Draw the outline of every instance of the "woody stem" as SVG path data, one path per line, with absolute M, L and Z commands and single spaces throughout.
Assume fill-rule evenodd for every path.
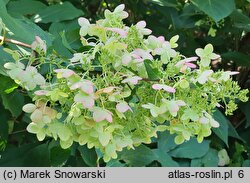
M 0 40 L 4 40 L 4 42 L 7 42 L 17 45 L 31 49 L 31 45 L 25 43 L 12 39 L 5 38 L 2 36 L 0 36 Z

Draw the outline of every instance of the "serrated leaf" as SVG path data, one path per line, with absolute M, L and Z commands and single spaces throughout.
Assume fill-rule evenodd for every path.
M 195 5 L 202 11 L 212 18 L 217 22 L 231 14 L 235 8 L 235 1 L 233 0 L 226 0 L 222 1 L 214 0 L 191 0 L 191 2 Z

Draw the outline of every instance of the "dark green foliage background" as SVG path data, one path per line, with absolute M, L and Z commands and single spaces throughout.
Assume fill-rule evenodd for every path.
M 153 30 L 153 35 L 162 35 L 169 39 L 177 33 L 180 37 L 178 50 L 185 55 L 193 57 L 195 48 L 204 46 L 208 43 L 213 43 L 216 52 L 222 56 L 222 62 L 213 65 L 213 69 L 236 70 L 240 68 L 240 73 L 236 78 L 242 88 L 250 88 L 249 76 L 250 70 L 250 0 L 226 0 L 222 1 L 214 0 L 121 0 L 70 0 L 66 1 L 54 0 L 0 0 L 0 16 L 9 31 L 6 37 L 31 44 L 36 34 L 46 41 L 49 51 L 53 51 L 65 58 L 71 58 L 74 50 L 78 51 L 81 46 L 79 39 L 79 27 L 77 23 L 77 18 L 83 16 L 93 21 L 103 17 L 103 11 L 108 8 L 112 10 L 121 3 L 126 4 L 126 10 L 130 15 L 126 22 L 129 26 L 140 20 L 145 20 L 149 28 Z M 159 133 L 158 139 L 153 139 L 153 143 L 149 145 L 142 145 L 133 150 L 125 150 L 120 153 L 117 160 L 112 160 L 105 165 L 98 150 L 74 144 L 71 149 L 62 150 L 57 141 L 47 138 L 42 142 L 38 142 L 35 136 L 25 131 L 26 127 L 30 120 L 22 111 L 22 106 L 31 100 L 26 93 L 7 76 L 3 68 L 4 63 L 13 60 L 11 56 L 2 50 L 3 46 L 13 50 L 19 49 L 14 45 L 5 43 L 0 49 L 0 166 L 116 166 L 120 167 L 125 166 L 218 166 L 218 151 L 224 148 L 228 151 L 231 160 L 229 166 L 249 166 L 250 156 L 250 101 L 243 104 L 239 102 L 239 108 L 233 116 L 225 117 L 222 111 L 217 110 L 214 114 L 215 119 L 220 122 L 220 128 L 213 131 L 213 135 L 199 144 L 193 139 L 181 145 L 175 145 L 174 136 L 167 133 Z

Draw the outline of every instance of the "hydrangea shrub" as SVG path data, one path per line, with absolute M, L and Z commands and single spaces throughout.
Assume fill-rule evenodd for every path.
M 169 130 L 175 137 L 175 143 L 180 144 L 195 136 L 198 142 L 202 142 L 204 138 L 211 135 L 211 128 L 218 128 L 219 124 L 212 116 L 217 107 L 224 107 L 226 114 L 230 115 L 237 109 L 236 100 L 247 101 L 248 90 L 241 90 L 237 83 L 230 77 L 238 73 L 230 71 L 213 71 L 210 66 L 212 60 L 220 59 L 220 55 L 213 53 L 213 47 L 210 43 L 203 48 L 196 49 L 194 57 L 186 57 L 176 50 L 179 35 L 174 36 L 168 41 L 162 36 L 157 37 L 151 34 L 151 30 L 146 27 L 146 21 L 141 21 L 129 27 L 122 22 L 128 15 L 123 4 L 115 8 L 113 12 L 106 10 L 104 14 L 105 18 L 93 23 L 83 17 L 78 19 L 80 27 L 79 37 L 82 43 L 81 51 L 75 52 L 72 59 L 65 61 L 53 53 L 48 54 L 45 42 L 37 37 L 32 45 L 33 53 L 24 59 L 15 51 L 10 52 L 17 61 L 4 64 L 8 75 L 23 88 L 27 90 L 33 99 L 33 103 L 29 103 L 23 106 L 23 111 L 30 114 L 31 123 L 27 127 L 28 132 L 35 134 L 40 142 L 48 136 L 60 141 L 61 148 L 70 148 L 74 142 L 83 145 L 87 144 L 88 149 L 94 147 L 103 153 L 103 157 L 105 162 L 117 157 L 117 152 L 126 148 L 131 149 L 143 143 L 151 143 L 152 137 L 157 137 L 157 132 Z M 49 65 L 50 72 L 44 76 L 41 71 L 42 65 Z

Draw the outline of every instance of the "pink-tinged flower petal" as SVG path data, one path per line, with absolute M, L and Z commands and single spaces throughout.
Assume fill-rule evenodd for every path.
M 100 122 L 106 119 L 107 121 L 111 123 L 112 121 L 112 113 L 109 111 L 108 110 L 99 108 L 100 107 L 95 107 L 93 110 L 93 117 L 94 121 L 99 122 Z
M 41 96 L 45 95 L 49 92 L 45 90 L 37 90 L 39 91 L 35 91 L 34 94 L 40 96 Z
M 164 43 L 165 41 L 165 40 L 164 36 L 160 36 L 156 39 L 161 43 Z
M 79 88 L 84 84 L 82 82 L 78 82 L 74 84 L 70 87 L 70 90 L 74 90 Z
M 140 63 L 141 63 L 145 60 L 141 58 L 137 58 L 139 59 L 135 59 L 135 62 Z
M 191 57 L 183 59 L 183 61 L 188 62 L 190 62 L 197 61 L 198 57 Z
M 155 54 L 160 55 L 162 54 L 163 50 L 163 48 L 157 48 L 154 50 Z
M 31 44 L 31 48 L 34 50 L 36 50 L 36 48 L 39 48 L 45 52 L 43 53 L 46 53 L 47 47 L 45 43 L 39 36 L 35 36 L 35 41 Z
M 123 54 L 122 61 L 123 66 L 124 65 L 128 65 L 131 61 L 132 59 L 130 55 L 129 54 L 125 54 L 124 56 Z
M 78 24 L 81 26 L 86 26 L 90 25 L 90 24 L 89 20 L 83 17 L 80 17 L 78 20 Z
M 132 110 L 128 104 L 126 103 L 128 102 L 121 102 L 116 105 L 116 109 L 120 112 L 123 113 L 129 110 L 132 112 Z
M 91 81 L 85 80 L 83 81 L 81 81 L 74 84 L 69 88 L 72 90 L 74 90 L 80 88 L 81 90 L 82 91 L 88 94 L 92 94 L 94 92 L 93 83 Z
M 113 119 L 112 118 L 112 113 L 108 111 L 108 114 L 106 116 L 106 120 L 111 123 L 112 123 Z
M 196 65 L 192 63 L 186 62 L 185 65 L 190 68 L 196 68 L 197 66 Z
M 197 60 L 199 58 L 197 57 L 189 57 L 191 58 L 186 58 L 177 62 L 175 66 L 179 67 L 180 66 L 184 65 L 184 64 L 189 67 L 189 63 L 188 65 L 189 62 L 193 62 Z M 191 63 L 190 65 L 191 67 L 190 68 L 194 67 L 194 63 L 193 66 Z M 195 67 L 196 69 L 196 64 Z
M 235 71 L 230 71 L 229 75 L 236 75 L 240 73 L 241 72 Z
M 163 88 L 164 90 L 171 93 L 175 93 L 176 92 L 175 88 L 165 85 Z
M 80 89 L 84 92 L 88 94 L 92 94 L 94 91 L 94 89 L 92 85 L 90 85 L 84 84 Z
M 216 107 L 220 108 L 221 106 L 223 109 L 223 106 L 218 103 L 217 102 Z
M 181 100 L 177 100 L 176 102 L 178 106 L 186 106 L 186 103 L 185 102 Z
M 53 71 L 59 74 L 63 74 L 62 75 L 63 78 L 67 78 L 75 74 L 75 72 L 69 69 L 56 69 Z
M 145 35 L 150 35 L 152 32 L 153 31 L 147 28 L 143 28 L 145 29 L 142 29 L 142 34 Z
M 153 84 L 152 87 L 154 90 L 158 90 L 162 89 L 162 85 L 160 84 Z
M 209 119 L 205 117 L 201 117 L 199 120 L 200 123 L 205 124 L 209 123 Z
M 136 25 L 137 28 L 145 28 L 146 26 L 146 22 L 144 21 L 139 21 Z
M 175 88 L 165 85 L 161 84 L 153 84 L 152 87 L 154 90 L 161 90 L 162 89 L 170 93 L 175 93 L 176 92 Z
M 95 100 L 94 102 L 94 97 L 89 95 L 87 95 L 83 93 L 77 93 L 79 94 L 75 95 L 74 100 L 76 102 L 82 103 L 84 107 L 89 109 L 93 108 L 94 104 Z
M 84 80 L 83 83 L 83 84 L 80 89 L 84 92 L 88 94 L 92 94 L 94 91 L 93 83 L 92 82 L 88 80 Z
M 127 78 L 122 81 L 122 83 L 129 83 L 134 85 L 138 84 L 138 81 L 141 80 L 142 80 L 142 78 L 138 76 L 132 76 L 134 77 Z
M 114 10 L 115 13 L 123 11 L 125 9 L 125 5 L 123 4 L 121 4 L 117 6 Z
M 126 19 L 129 15 L 126 11 L 121 11 L 123 12 L 119 12 L 121 13 L 119 14 L 122 19 Z
M 153 57 L 149 52 L 139 48 L 138 48 L 134 50 L 131 54 L 134 58 L 139 59 L 143 58 L 144 61 L 146 59 L 153 60 Z
M 133 58 L 137 59 L 141 59 L 141 56 L 137 54 L 133 53 L 131 54 Z
M 168 109 L 170 113 L 174 116 L 176 116 L 177 112 L 179 111 L 179 107 L 175 101 L 169 101 L 168 105 Z
M 103 121 L 104 119 L 105 121 L 105 116 L 103 114 L 103 110 L 102 112 L 99 108 L 99 110 L 94 110 L 93 113 L 93 117 L 94 121 L 99 122 Z
M 109 93 L 113 91 L 115 89 L 119 87 L 105 87 L 107 88 L 103 88 L 103 93 Z
M 118 28 L 107 28 L 107 30 L 109 30 L 113 32 L 117 33 L 123 38 L 125 38 L 127 36 L 128 32 L 122 29 Z

